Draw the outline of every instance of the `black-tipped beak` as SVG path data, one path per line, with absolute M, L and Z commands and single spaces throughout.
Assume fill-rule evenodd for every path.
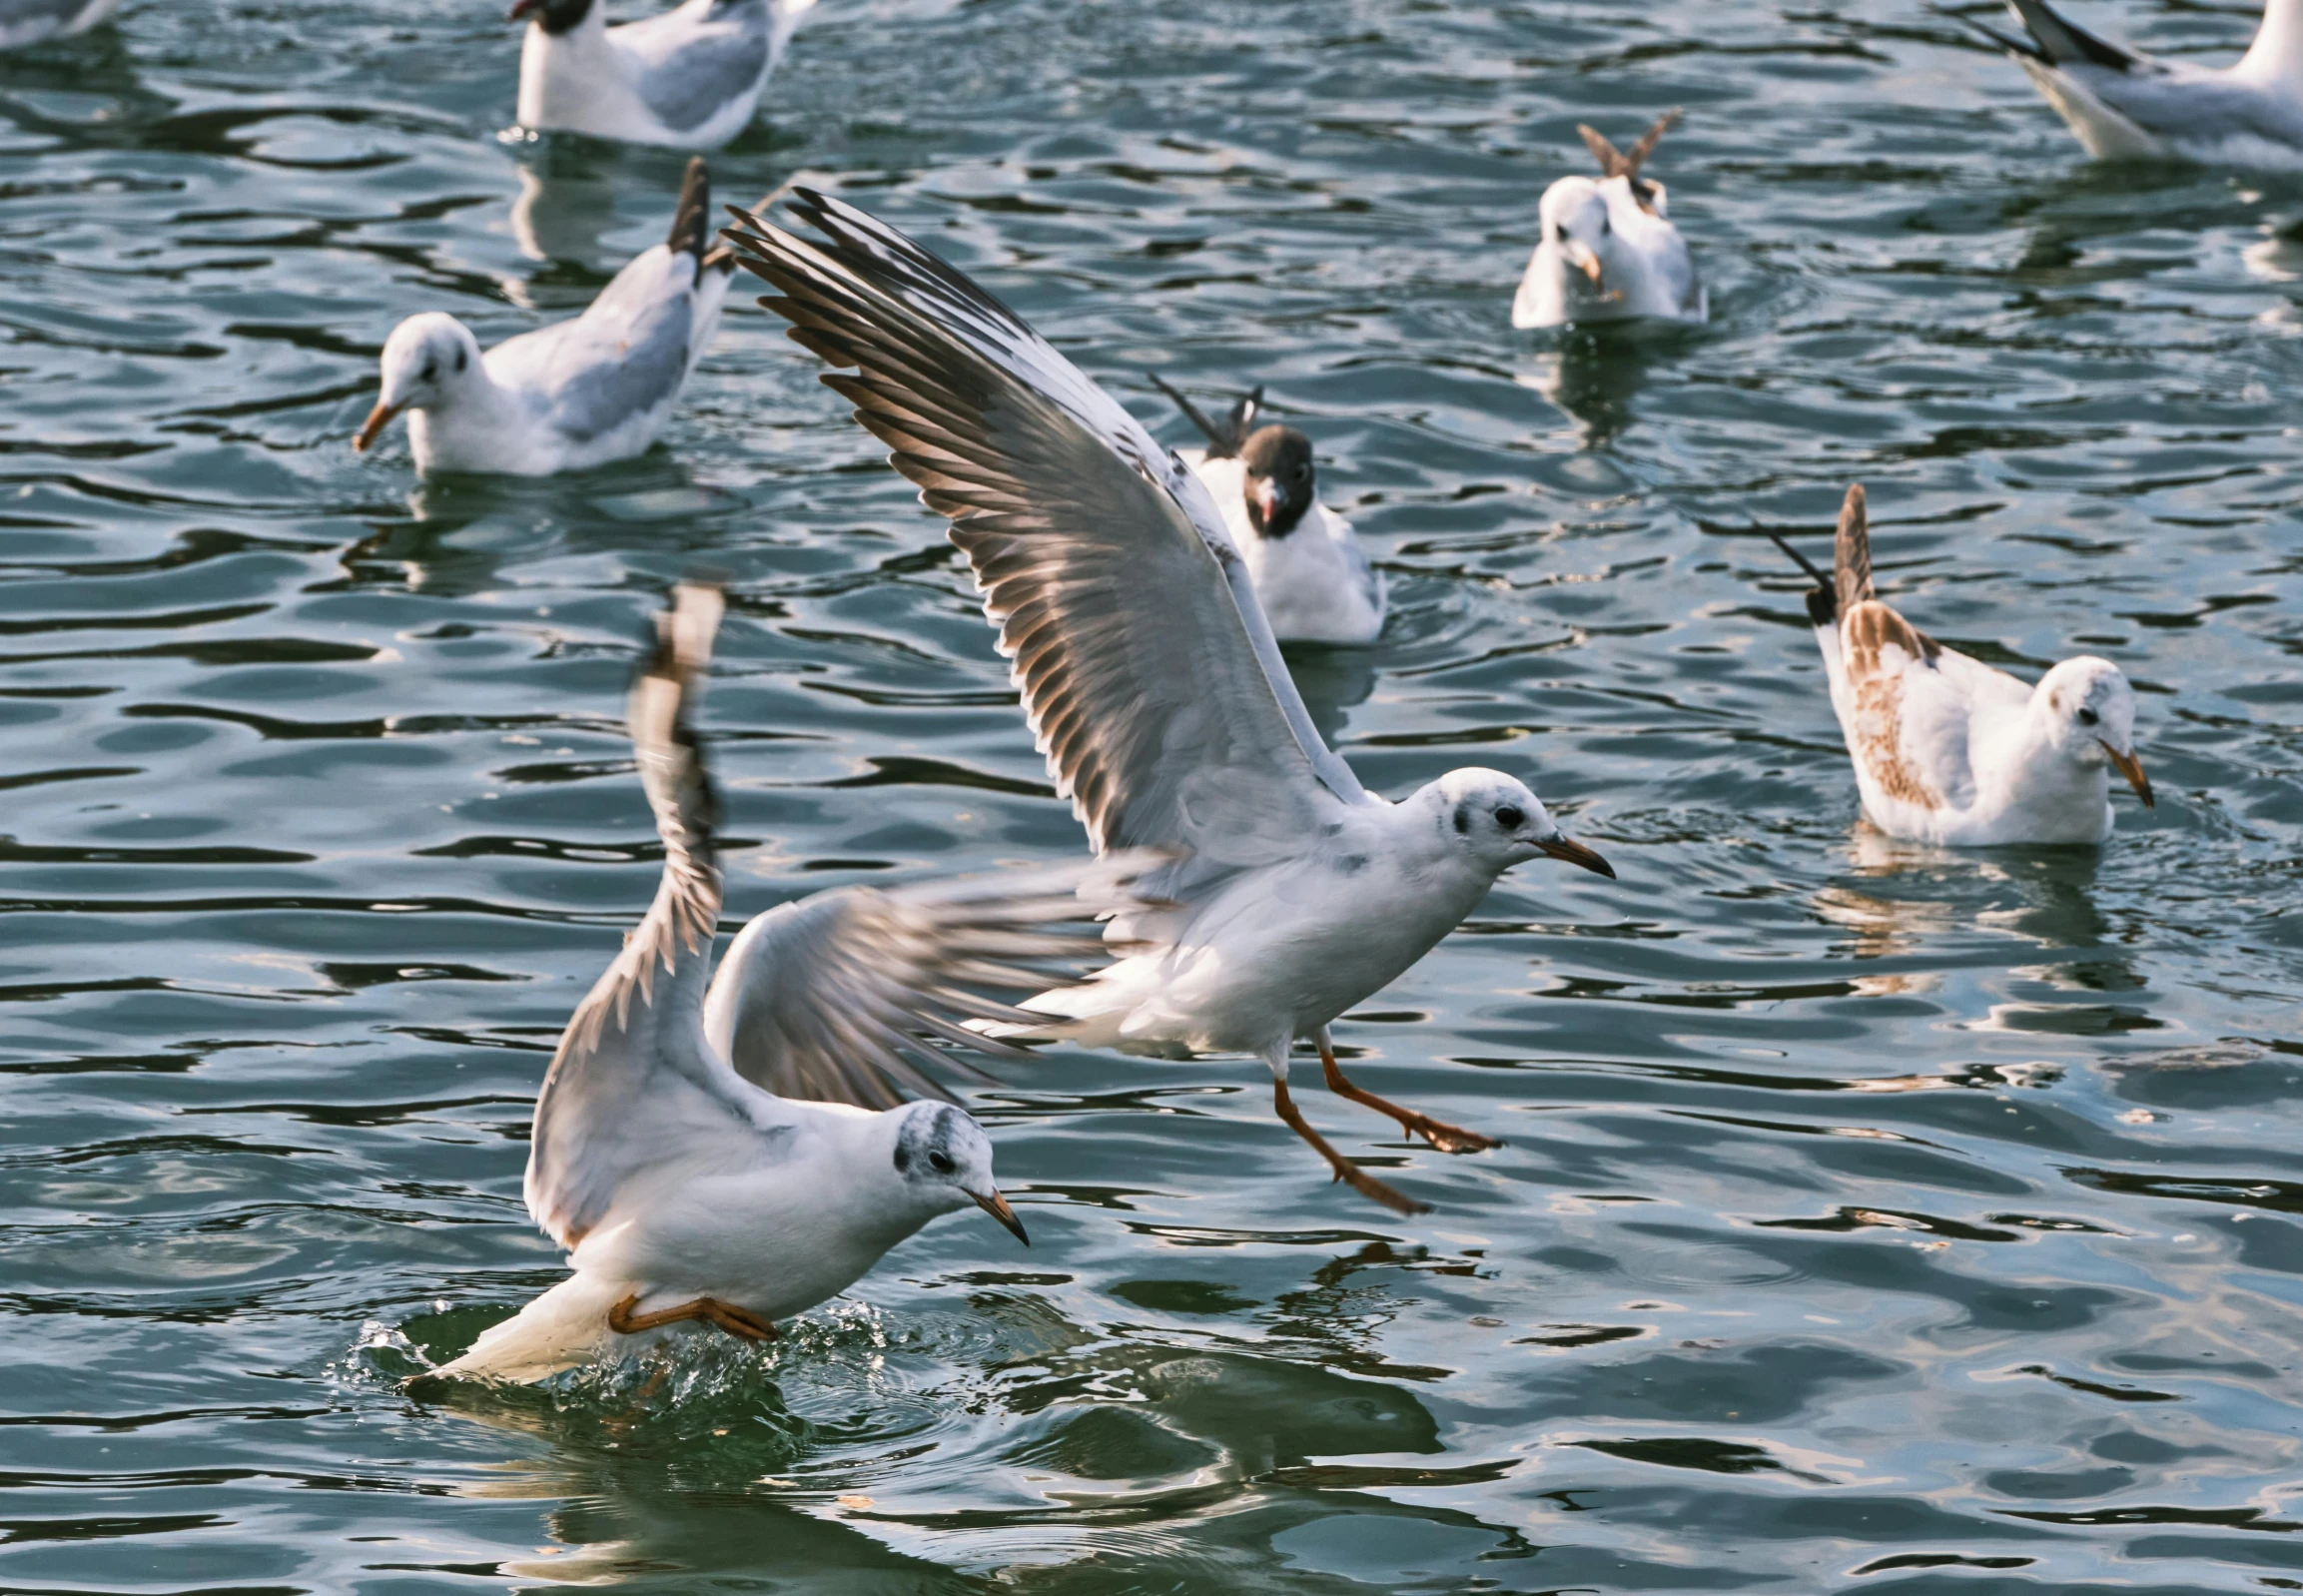
M 1616 873 L 1608 862 L 1596 851 L 1561 833 L 1549 839 L 1537 842 L 1536 846 L 1546 855 L 1578 866 L 1586 870 L 1610 879 L 1616 879 Z
M 514 0 L 506 15 L 506 22 L 516 22 L 524 20 L 542 9 L 543 0 Z
M 2112 765 L 2126 778 L 2147 809 L 2156 807 L 2150 782 L 2137 757 L 2131 752 L 2124 752 L 2111 746 L 2106 740 L 2098 739 Z
M 353 441 L 355 452 L 364 452 L 373 445 L 377 438 L 391 421 L 400 413 L 404 406 L 387 404 L 380 401 L 371 411 Z
M 1024 1244 L 1029 1248 L 1030 1240 L 1024 1224 L 1003 1196 L 995 1191 L 987 1195 L 969 1194 L 977 1203 L 1006 1227 Z

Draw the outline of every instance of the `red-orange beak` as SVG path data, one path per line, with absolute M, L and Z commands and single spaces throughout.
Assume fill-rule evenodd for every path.
M 371 411 L 352 442 L 356 452 L 365 452 L 382 432 L 403 409 L 404 405 L 390 405 L 380 401 Z
M 1601 854 L 1562 833 L 1548 840 L 1538 842 L 1536 846 L 1546 855 L 1575 865 L 1610 879 L 1616 879 L 1616 872 Z
M 978 1204 L 997 1219 L 1028 1247 L 1031 1243 L 1024 1225 L 1002 1194 L 995 1191 L 987 1195 L 969 1194 Z

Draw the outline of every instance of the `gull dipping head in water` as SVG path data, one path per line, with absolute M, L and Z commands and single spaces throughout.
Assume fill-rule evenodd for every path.
M 1207 439 L 1206 448 L 1176 451 L 1209 490 L 1243 559 L 1276 641 L 1354 646 L 1372 644 L 1382 629 L 1386 608 L 1386 582 L 1369 562 L 1349 523 L 1317 500 L 1311 440 L 1295 427 L 1256 422 L 1262 396 L 1260 388 L 1234 404 L 1220 423 L 1211 420 L 1186 397 L 1155 376 L 1152 380 Z
M 2101 39 L 2070 23 L 2043 0 L 2010 0 L 2010 9 L 2024 32 L 2018 38 L 1965 18 L 1968 26 L 2010 53 L 2092 156 L 2100 158 L 2180 159 L 2208 166 L 2283 169 L 2303 168 L 2303 0 L 2268 0 L 2257 35 L 2241 61 L 2224 70 L 2160 61 Z
M 529 130 L 572 132 L 605 139 L 695 151 L 718 149 L 749 127 L 766 83 L 796 27 L 816 0 L 692 0 L 667 12 L 610 28 L 605 19 L 605 0 L 514 0 L 508 19 L 526 21 L 517 99 L 516 121 Z
M 628 262 L 581 316 L 509 339 L 483 354 L 470 331 L 449 314 L 425 312 L 395 327 L 383 349 L 381 397 L 353 441 L 356 450 L 367 450 L 394 418 L 405 412 L 417 470 L 546 475 L 636 455 L 650 446 L 671 416 L 682 389 L 710 345 L 733 270 L 725 250 L 708 251 L 709 176 L 701 159 L 690 161 L 669 238 Z
M 1779 535 L 1774 538 L 1818 583 L 1806 600 L 1826 666 L 1831 696 L 1856 772 L 1865 815 L 1881 830 L 1896 837 L 1949 846 L 2101 843 L 2113 830 L 2107 772 L 2116 769 L 2148 807 L 2154 804 L 2152 789 L 2134 750 L 2135 695 L 2117 665 L 2085 655 L 2058 662 L 2033 686 L 1938 643 L 1917 629 L 1875 593 L 1865 490 L 1850 486 L 1838 525 L 1833 573 L 1826 576 Z
M 1471 912 L 1506 869 L 1544 855 L 1613 876 L 1600 854 L 1567 836 L 1520 780 L 1495 770 L 1457 769 L 1393 805 L 1370 793 L 1318 736 L 1285 668 L 1239 549 L 1205 486 L 1117 402 L 989 293 L 905 235 L 855 208 L 802 187 L 791 209 L 824 238 L 811 243 L 751 215 L 723 235 L 782 295 L 762 302 L 792 323 L 791 336 L 837 369 L 821 380 L 848 399 L 969 559 L 1039 747 L 1097 851 L 1159 846 L 1179 857 L 1143 877 L 1144 891 L 1165 901 L 1113 917 L 1107 937 L 1123 958 L 1091 981 L 1028 1001 L 1042 1020 L 1021 1034 L 1138 1050 L 1249 1052 L 1270 1067 L 1278 1116 L 1356 1190 L 1403 1212 L 1422 1206 L 1350 1164 L 1303 1121 L 1286 1088 L 1291 1043 L 1315 1041 L 1329 1086 L 1451 1153 L 1496 1144 L 1361 1090 L 1336 1068 L 1327 1025 L 1409 968 Z
M 982 1130 L 919 1065 L 960 1066 L 928 1038 L 1015 1059 L 1017 1051 L 963 1026 L 1030 1020 L 983 990 L 1039 990 L 1049 978 L 1031 962 L 1078 952 L 1083 943 L 1049 928 L 1094 914 L 1094 888 L 1121 878 L 1091 865 L 889 891 L 852 888 L 816 894 L 753 919 L 712 974 L 722 880 L 713 844 L 718 805 L 690 722 L 723 602 L 716 588 L 684 584 L 660 619 L 656 647 L 630 693 L 629 728 L 665 855 L 655 902 L 568 1024 L 537 1100 L 523 1194 L 531 1215 L 568 1253 L 573 1272 L 434 1373 L 531 1382 L 679 1324 L 707 1325 L 748 1341 L 773 1336 L 775 1322 L 845 1290 L 889 1249 L 938 1215 L 978 1205 L 1024 1240 L 1024 1226 L 994 1184 L 992 1150 Z
M 1708 295 L 1695 274 L 1688 248 L 1668 218 L 1664 185 L 1642 176 L 1642 166 L 1682 113 L 1675 109 L 1657 120 L 1626 153 L 1588 126 L 1578 128 L 1603 172 L 1599 180 L 1570 175 L 1552 183 L 1539 205 L 1540 238 L 1512 304 L 1512 325 L 1522 330 L 1647 317 L 1701 324 L 1708 319 Z

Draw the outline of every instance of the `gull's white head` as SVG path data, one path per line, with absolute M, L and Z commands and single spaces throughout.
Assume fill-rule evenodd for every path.
M 1565 835 L 1533 792 L 1514 777 L 1489 769 L 1469 767 L 1450 772 L 1423 789 L 1436 812 L 1436 821 L 1459 847 L 1495 875 L 1541 854 L 1560 859 L 1613 879 L 1615 872 L 1599 853 Z
M 365 451 L 389 422 L 406 409 L 443 409 L 480 375 L 481 354 L 474 336 L 456 319 L 443 313 L 427 313 L 404 320 L 388 337 L 381 359 L 382 387 L 379 400 L 353 441 L 356 450 Z
M 1565 300 L 1571 305 L 1599 305 L 1620 297 L 1623 289 L 1620 241 L 1614 229 L 1609 205 L 1598 181 L 1578 175 L 1559 178 L 1545 193 L 1538 209 L 1543 238 L 1539 248 L 1547 255 Z M 1615 282 L 1608 279 L 1611 264 L 1618 270 Z
M 2032 706 L 2050 744 L 2081 765 L 2095 767 L 2108 763 L 2129 782 L 2147 807 L 2155 804 L 2150 784 L 2134 751 L 2135 698 L 2130 684 L 2116 665 L 2095 656 L 2081 656 L 2060 662 L 2044 675 L 2033 691 Z
M 1021 1221 L 999 1192 L 993 1174 L 993 1149 L 981 1126 L 962 1110 L 948 1104 L 920 1101 L 892 1111 L 896 1133 L 892 1159 L 895 1175 L 904 1192 L 932 1216 L 974 1204 L 984 1208 L 1029 1246 L 1029 1238 Z

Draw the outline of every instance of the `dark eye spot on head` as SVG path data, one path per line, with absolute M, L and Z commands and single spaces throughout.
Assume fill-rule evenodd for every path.
M 911 1150 L 906 1142 L 899 1140 L 893 1159 L 894 1167 L 900 1174 L 908 1170 L 911 1158 Z
M 421 380 L 427 383 L 434 381 L 437 375 L 437 367 L 435 361 L 427 361 L 421 371 L 420 376 Z
M 1554 228 L 1556 241 L 1565 244 L 1569 239 L 1569 231 L 1565 223 L 1557 223 Z
M 2097 724 L 2099 719 L 2097 712 L 2090 708 L 2082 707 L 2076 712 L 2076 717 L 2082 725 L 2093 726 Z
M 939 1150 L 930 1152 L 927 1161 L 930 1168 L 939 1175 L 951 1175 L 957 1166 L 948 1154 Z
M 1453 824 L 1455 831 L 1459 834 L 1467 835 L 1470 828 L 1468 803 L 1458 804 L 1453 815 Z
M 467 363 L 467 352 L 460 348 L 456 351 L 455 364 L 455 369 L 459 374 L 466 370 Z
M 1507 831 L 1516 830 L 1523 822 L 1525 817 L 1520 809 L 1511 805 L 1503 805 L 1496 810 L 1494 817 L 1498 826 Z

